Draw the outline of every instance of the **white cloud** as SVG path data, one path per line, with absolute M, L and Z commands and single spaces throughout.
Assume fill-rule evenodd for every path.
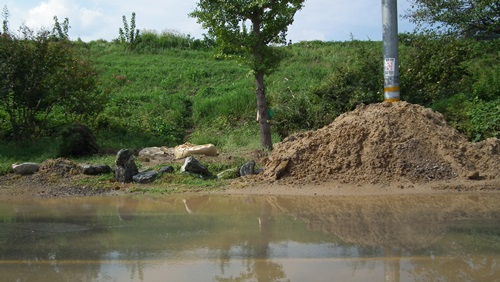
M 56 16 L 63 18 L 68 16 L 70 13 L 70 8 L 66 0 L 50 0 L 49 1 L 40 3 L 39 5 L 33 8 L 28 11 L 28 17 L 25 22 L 27 26 L 35 28 L 46 27 L 50 27 L 53 23 L 53 17 Z

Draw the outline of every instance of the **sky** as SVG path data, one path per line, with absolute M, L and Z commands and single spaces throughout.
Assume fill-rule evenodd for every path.
M 109 41 L 118 37 L 118 28 L 123 27 L 122 16 L 126 16 L 129 23 L 132 12 L 136 12 L 136 28 L 140 30 L 171 31 L 201 39 L 206 31 L 202 29 L 195 19 L 188 16 L 196 7 L 197 0 L 65 0 L 0 0 L 0 9 L 7 7 L 10 13 L 9 22 L 10 31 L 16 31 L 23 24 L 36 30 L 42 27 L 50 28 L 54 22 L 52 17 L 57 16 L 61 24 L 67 16 L 70 24 L 69 36 L 71 40 L 80 39 L 87 42 L 93 40 L 103 39 Z M 293 24 L 289 26 L 287 39 L 294 42 L 315 40 L 328 41 L 347 41 L 351 39 L 364 40 L 382 40 L 382 17 L 381 0 L 305 0 L 304 8 L 296 13 Z M 410 6 L 410 0 L 398 0 L 399 32 L 413 31 L 414 26 L 401 17 Z

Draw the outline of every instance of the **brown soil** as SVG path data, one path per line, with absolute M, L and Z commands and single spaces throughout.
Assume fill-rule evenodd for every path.
M 265 167 L 264 180 L 279 180 L 284 183 L 317 183 L 327 181 L 337 181 L 341 183 L 362 184 L 386 184 L 395 182 L 420 183 L 457 179 L 491 180 L 500 178 L 500 141 L 496 139 L 489 139 L 479 143 L 471 143 L 461 134 L 447 125 L 442 115 L 422 106 L 402 102 L 373 104 L 359 107 L 353 111 L 339 116 L 333 123 L 318 130 L 305 132 L 289 137 L 275 146 Z
M 217 193 L 233 193 L 307 195 L 331 195 L 424 193 L 450 191 L 500 191 L 500 140 L 490 139 L 477 143 L 471 143 L 462 135 L 447 124 L 441 115 L 421 106 L 403 102 L 363 105 L 351 112 L 341 115 L 330 124 L 318 130 L 296 134 L 275 145 L 274 149 L 266 159 L 252 151 L 246 156 L 255 159 L 264 169 L 264 174 L 240 178 L 229 183 Z M 127 190 L 131 185 L 112 182 L 106 183 L 107 189 L 96 189 L 77 180 L 87 176 L 80 175 L 76 164 L 64 159 L 46 161 L 37 174 L 29 176 L 8 175 L 0 177 L 0 197 L 55 197 L 81 195 L 114 194 Z M 153 166 L 159 163 L 175 161 L 167 154 L 163 156 L 146 159 L 137 158 L 147 166 Z M 226 153 L 215 157 L 199 157 L 200 162 L 232 162 L 232 156 Z

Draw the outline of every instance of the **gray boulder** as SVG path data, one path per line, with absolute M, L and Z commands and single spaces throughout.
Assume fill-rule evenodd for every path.
M 82 166 L 81 164 L 82 173 L 88 175 L 96 175 L 110 173 L 112 170 L 110 166 L 106 165 L 97 165 L 87 164 L 83 164 Z
M 159 176 L 160 175 L 166 173 L 173 173 L 175 169 L 173 168 L 175 167 L 169 166 L 165 166 L 161 167 L 158 171 Z
M 117 154 L 115 162 L 115 180 L 121 182 L 133 182 L 133 176 L 139 173 L 138 169 L 134 161 L 133 152 L 127 149 L 121 149 Z
M 211 176 L 211 174 L 206 167 L 203 166 L 199 161 L 192 157 L 187 157 L 182 167 L 181 168 L 181 172 L 185 172 L 192 173 L 204 176 Z
M 12 164 L 12 168 L 14 172 L 14 173 L 22 175 L 28 175 L 36 173 L 39 170 L 40 166 L 39 164 L 30 162 L 25 162 L 27 163 L 16 164 Z
M 252 160 L 241 166 L 240 171 L 239 171 L 241 176 L 243 176 L 255 174 L 255 165 L 256 165 L 255 161 Z
M 158 175 L 158 173 L 154 171 L 150 170 L 148 171 L 141 172 L 133 176 L 133 181 L 139 183 L 143 184 L 150 183 L 154 181 Z

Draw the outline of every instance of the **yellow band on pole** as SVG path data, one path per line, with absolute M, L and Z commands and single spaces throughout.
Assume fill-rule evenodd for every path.
M 384 88 L 384 92 L 398 92 L 400 91 L 400 87 L 398 86 L 394 86 L 390 87 L 386 87 Z
M 395 102 L 399 102 L 400 100 L 400 98 L 387 98 L 389 99 L 384 99 L 384 102 L 392 102 L 390 103 Z

